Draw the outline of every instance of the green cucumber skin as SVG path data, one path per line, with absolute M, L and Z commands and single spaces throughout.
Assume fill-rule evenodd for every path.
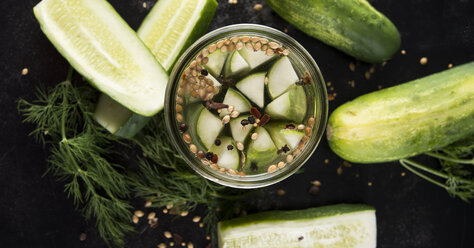
M 153 117 L 150 117 L 144 116 L 134 113 L 132 115 L 124 124 L 114 135 L 118 136 L 123 138 L 130 139 L 134 138 L 146 125 L 151 119 Z
M 441 148 L 461 139 L 474 134 L 474 61 L 453 68 L 396 86 L 364 95 L 337 108 L 330 116 L 327 131 L 327 135 L 330 147 L 339 156 L 349 161 L 359 163 L 372 163 L 393 161 L 403 158 L 411 157 L 424 152 Z
M 178 59 L 185 50 L 198 39 L 202 36 L 207 32 L 212 20 L 216 10 L 218 4 L 216 0 L 207 0 L 205 6 L 201 12 L 201 16 L 194 27 L 193 30 L 178 54 L 169 68 L 164 68 L 169 75 Z M 142 27 L 147 21 L 148 17 L 147 15 L 141 25 Z M 140 27 L 137 32 L 139 33 Z
M 320 0 L 316 1 L 308 0 L 301 0 L 297 1 L 289 0 L 264 0 L 270 7 L 284 19 L 298 28 L 305 33 L 360 60 L 371 63 L 378 63 L 390 59 L 400 46 L 400 35 L 397 29 L 389 19 L 375 9 L 365 0 Z
M 220 233 L 228 229 L 236 227 L 248 226 L 259 223 L 275 223 L 275 225 L 284 225 L 285 220 L 286 221 L 292 222 L 300 220 L 308 220 L 315 219 L 356 212 L 367 211 L 375 211 L 374 207 L 360 204 L 339 204 L 335 205 L 331 205 L 301 210 L 279 211 L 268 211 L 236 218 L 224 221 L 218 222 L 218 231 L 219 243 L 222 244 L 222 239 Z

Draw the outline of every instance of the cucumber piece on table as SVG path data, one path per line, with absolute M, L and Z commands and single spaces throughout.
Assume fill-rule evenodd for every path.
M 283 122 L 272 122 L 265 125 L 266 130 L 268 131 L 277 148 L 280 149 L 284 146 L 287 145 L 291 151 L 298 147 L 299 143 L 304 136 L 303 132 L 294 128 L 292 130 L 285 127 L 293 123 Z M 293 124 L 294 127 L 298 125 Z
M 242 94 L 231 88 L 230 87 L 227 91 L 223 101 L 223 103 L 228 105 L 230 106 L 234 106 L 234 110 L 236 110 L 240 112 L 241 113 L 245 113 L 250 111 L 251 105 L 250 103 Z M 223 116 L 231 113 L 226 109 L 222 109 L 222 111 L 219 116 Z
M 268 91 L 271 98 L 274 99 L 279 96 L 287 90 L 290 86 L 294 85 L 299 79 L 290 61 L 287 56 L 282 56 L 278 61 L 273 64 L 268 73 Z
M 141 115 L 134 113 L 123 106 L 106 95 L 101 93 L 94 113 L 94 117 L 97 122 L 111 133 L 120 137 L 131 139 L 147 124 L 150 119 L 150 117 L 141 116 Z
M 231 137 L 223 136 L 218 138 L 221 142 L 220 145 L 213 144 L 209 150 L 211 152 L 212 152 L 218 156 L 217 166 L 218 164 L 218 166 L 223 168 L 237 170 L 239 166 L 240 162 L 240 160 L 239 151 L 235 148 L 235 144 L 234 139 L 233 141 Z M 227 147 L 231 144 L 234 148 L 230 150 Z
M 304 118 L 306 113 L 307 107 L 306 95 L 303 87 L 299 86 L 295 86 L 271 102 L 265 107 L 265 112 L 270 115 L 272 119 L 279 119 L 288 120 L 300 123 Z
M 400 35 L 397 29 L 390 20 L 372 6 L 365 0 L 300 0 L 296 1 L 292 0 L 265 0 L 265 3 L 269 6 L 284 19 L 305 33 L 360 60 L 371 63 L 378 63 L 390 59 L 400 46 Z
M 221 76 L 222 72 L 222 70 L 226 62 L 229 53 L 225 52 L 221 52 L 219 48 L 216 51 L 209 55 L 208 56 L 208 63 L 204 66 L 209 72 L 209 73 L 215 77 L 217 77 Z
M 254 132 L 258 134 L 257 140 L 251 140 L 247 148 L 247 155 L 245 169 L 246 174 L 257 174 L 267 172 L 268 165 L 277 158 L 277 149 L 270 136 L 266 129 L 263 127 L 257 127 Z
M 348 161 L 360 163 L 373 163 L 398 160 L 402 158 L 411 157 L 424 152 L 439 149 L 459 140 L 474 135 L 474 61 L 441 72 L 389 88 L 363 95 L 337 108 L 330 116 L 327 131 L 327 136 L 331 149 L 337 154 Z
M 263 73 L 256 73 L 248 76 L 243 79 L 236 84 L 236 88 L 246 96 L 250 100 L 256 104 L 261 108 L 265 107 L 264 106 L 264 86 L 265 72 L 261 72 Z
M 231 133 L 234 140 L 243 143 L 248 139 L 249 133 L 253 130 L 254 126 L 252 125 L 246 125 L 244 129 L 243 127 L 245 126 L 242 126 L 241 121 L 248 118 L 251 115 L 242 115 L 237 118 L 233 119 L 229 122 L 230 126 Z
M 97 88 L 132 111 L 145 116 L 152 116 L 163 108 L 165 90 L 168 79 L 167 74 L 148 49 L 140 40 L 136 34 L 118 14 L 106 0 L 80 0 L 72 1 L 50 0 L 44 0 L 34 7 L 34 13 L 44 33 L 58 50 L 78 72 Z
M 201 141 L 204 146 L 208 149 L 213 145 L 216 138 L 217 138 L 224 126 L 222 123 L 221 119 L 216 116 L 209 111 L 203 107 L 197 119 L 196 126 L 197 135 Z M 194 123 L 190 119 L 188 123 Z
M 335 248 L 376 248 L 377 231 L 375 209 L 369 206 L 356 204 L 339 204 L 335 205 L 313 208 L 303 210 L 281 211 L 270 211 L 254 214 L 225 221 L 219 222 L 218 227 L 218 231 L 219 247 L 224 248 L 251 247 L 254 248 L 312 248 L 316 247 Z
M 251 70 L 252 69 L 256 68 L 259 66 L 271 60 L 278 56 L 274 55 L 270 56 L 266 55 L 266 51 L 255 51 L 252 49 L 242 48 L 244 49 L 239 50 L 239 52 L 242 57 L 248 64 Z
M 225 77 L 230 77 L 240 75 L 248 71 L 249 71 L 250 68 L 247 62 L 245 61 L 237 50 L 234 50 L 228 57 L 225 63 L 224 72 Z

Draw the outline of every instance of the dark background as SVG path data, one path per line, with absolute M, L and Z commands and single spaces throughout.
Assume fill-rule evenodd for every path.
M 34 88 L 41 83 L 51 86 L 65 79 L 68 65 L 42 33 L 33 15 L 32 9 L 38 0 L 2 0 L 0 6 L 2 27 L 0 57 L 0 174 L 0 247 L 105 247 L 104 243 L 98 236 L 93 222 L 86 222 L 63 192 L 63 185 L 50 175 L 42 176 L 47 167 L 45 160 L 47 152 L 28 135 L 33 126 L 24 124 L 16 109 L 17 98 L 34 99 Z M 268 188 L 266 200 L 260 201 L 257 207 L 261 210 L 272 209 L 299 209 L 336 203 L 364 203 L 374 206 L 377 211 L 378 247 L 474 247 L 474 207 L 470 204 L 449 196 L 445 191 L 407 172 L 405 176 L 401 175 L 403 168 L 396 163 L 343 166 L 343 161 L 330 151 L 324 138 L 317 150 L 304 167 L 304 172 Z M 309 50 L 321 69 L 326 82 L 330 81 L 337 95 L 330 103 L 330 111 L 345 102 L 365 93 L 404 82 L 446 69 L 449 64 L 458 65 L 474 60 L 474 2 L 467 0 L 412 0 L 370 1 L 374 7 L 386 15 L 399 29 L 402 39 L 401 49 L 406 50 L 406 56 L 398 52 L 385 66 L 375 65 L 375 72 L 368 81 L 363 75 L 372 65 L 357 63 L 355 72 L 349 71 L 349 63 L 354 59 L 304 34 L 280 18 L 266 6 L 259 12 L 253 11 L 253 5 L 264 1 L 240 1 L 235 5 L 228 4 L 228 0 L 221 0 L 210 29 L 214 29 L 230 24 L 247 22 L 264 24 L 287 32 Z M 196 247 L 204 247 L 207 243 L 204 230 L 190 220 L 199 212 L 174 220 L 157 209 L 159 224 L 156 229 L 146 229 L 147 224 L 140 225 L 138 234 L 130 235 L 127 247 L 153 247 L 162 242 L 167 242 L 162 231 L 169 230 L 179 234 L 187 241 L 192 241 Z M 111 3 L 132 28 L 136 29 L 155 1 L 146 1 L 148 8 L 142 8 L 143 0 L 110 0 Z M 308 193 L 312 179 L 322 181 L 319 194 L 315 196 Z M 420 65 L 419 61 L 422 56 L 429 58 L 426 65 Z M 83 232 L 87 234 L 86 241 L 79 241 L 79 235 Z M 20 74 L 25 66 L 30 71 L 25 77 Z M 278 189 L 284 189 L 286 194 L 281 196 L 276 193 Z M 143 201 L 137 200 L 137 207 L 143 209 Z M 355 81 L 355 88 L 347 84 L 351 80 Z M 340 166 L 342 170 L 341 176 L 335 173 Z

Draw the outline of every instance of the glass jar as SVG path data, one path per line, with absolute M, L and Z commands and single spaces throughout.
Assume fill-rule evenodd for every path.
M 238 24 L 220 28 L 205 35 L 198 40 L 185 51 L 176 63 L 171 73 L 166 91 L 165 104 L 165 121 L 171 139 L 176 149 L 190 167 L 205 178 L 219 184 L 236 188 L 257 188 L 267 186 L 278 182 L 288 177 L 294 173 L 308 160 L 315 150 L 324 133 L 328 114 L 328 98 L 324 80 L 316 63 L 309 53 L 296 41 L 285 33 L 266 26 L 253 24 Z M 237 36 L 246 36 L 262 38 L 275 41 L 291 52 L 288 56 L 299 78 L 309 75 L 311 84 L 306 86 L 305 91 L 309 100 L 305 118 L 303 122 L 308 122 L 309 118 L 314 117 L 314 123 L 312 131 L 307 140 L 304 147 L 296 157 L 284 167 L 273 172 L 251 175 L 240 176 L 221 172 L 203 164 L 190 149 L 190 145 L 183 140 L 183 134 L 179 128 L 179 124 L 177 120 L 176 101 L 177 92 L 182 75 L 193 59 L 205 48 L 223 39 L 230 38 Z

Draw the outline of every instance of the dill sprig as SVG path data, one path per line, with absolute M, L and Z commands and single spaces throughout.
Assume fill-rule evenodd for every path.
M 73 72 L 71 68 L 68 74 L 67 80 L 49 89 L 39 88 L 36 100 L 29 102 L 23 99 L 18 100 L 18 109 L 25 117 L 24 121 L 37 125 L 31 133 L 37 141 L 50 148 L 50 155 L 48 159 L 49 166 L 47 171 L 65 182 L 65 191 L 69 197 L 73 198 L 76 206 L 80 209 L 87 219 L 94 218 L 100 234 L 108 244 L 124 247 L 125 233 L 133 230 L 131 223 L 131 205 L 125 200 L 131 193 L 125 177 L 121 172 L 122 168 L 118 165 L 110 162 L 107 156 L 112 153 L 114 144 L 118 140 L 113 136 L 108 134 L 99 126 L 95 122 L 92 116 L 93 104 L 96 95 L 91 87 L 75 87 L 71 81 Z
M 427 166 L 410 159 L 401 159 L 400 162 L 405 168 L 426 180 L 438 186 L 443 188 L 452 196 L 456 196 L 464 201 L 469 202 L 469 200 L 474 198 L 474 179 L 472 175 L 474 168 L 474 135 L 436 151 L 427 152 L 424 154 L 436 158 L 440 161 L 440 168 L 435 168 Z

